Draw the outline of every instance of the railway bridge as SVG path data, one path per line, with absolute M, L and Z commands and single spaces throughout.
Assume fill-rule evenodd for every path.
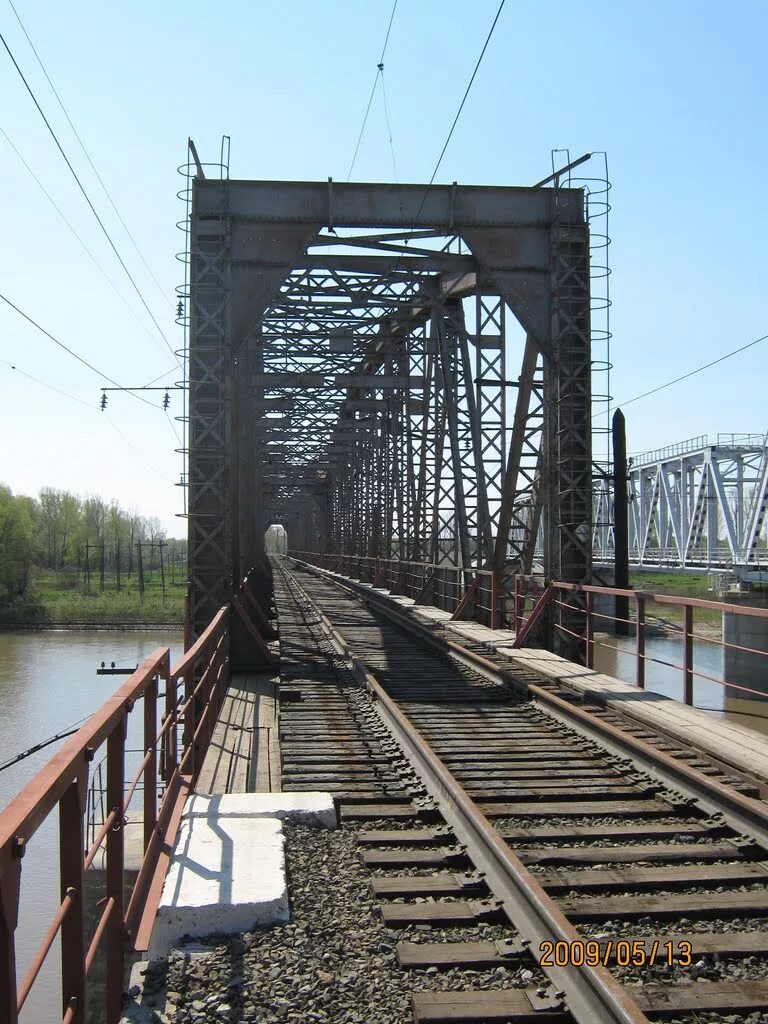
M 601 586 L 593 577 L 594 504 L 593 417 L 589 205 L 567 168 L 530 188 L 239 181 L 208 177 L 192 148 L 187 294 L 189 594 L 184 653 L 175 664 L 162 644 L 56 753 L 0 815 L 0 1023 L 18 1024 L 45 964 L 57 966 L 51 1019 L 132 1024 L 277 1021 L 559 1024 L 768 1021 L 768 741 L 759 730 L 766 669 L 759 644 L 712 628 L 717 616 L 737 617 L 761 632 L 768 609 Z M 29 956 L 17 942 L 39 867 L 25 855 L 56 825 L 60 901 Z M 706 644 L 756 659 L 748 676 L 702 654 Z M 95 800 L 95 757 L 104 757 L 107 781 Z M 700 706 L 717 687 L 717 714 Z
M 583 188 L 569 187 L 569 168 L 533 188 L 207 180 L 202 167 L 193 183 L 189 263 L 189 483 L 190 631 L 197 636 L 246 573 L 263 562 L 265 529 L 282 522 L 293 549 L 398 562 L 403 584 L 429 566 L 423 588 L 447 587 L 457 605 L 480 583 L 480 573 L 493 573 L 498 591 L 485 601 L 488 614 L 496 617 L 516 575 L 530 573 L 541 523 L 544 576 L 577 584 L 591 581 L 592 482 L 590 272 L 587 197 Z

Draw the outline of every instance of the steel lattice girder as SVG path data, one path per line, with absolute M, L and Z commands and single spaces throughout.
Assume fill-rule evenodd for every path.
M 291 546 L 417 559 L 455 561 L 467 566 L 518 565 L 521 551 L 531 551 L 539 506 L 543 507 L 546 575 L 578 583 L 590 580 L 591 487 L 590 372 L 588 237 L 581 189 L 195 180 L 193 189 L 190 360 L 190 569 L 193 582 L 192 627 L 198 633 L 229 586 L 260 558 L 266 524 L 283 522 Z M 508 308 L 522 325 L 536 356 L 515 416 L 510 461 L 506 435 L 508 346 L 504 315 Z
M 641 457 L 630 470 L 630 515 L 629 524 L 630 558 L 634 564 L 708 568 L 746 568 L 760 562 L 758 544 L 768 507 L 768 446 L 760 435 L 720 435 L 715 444 L 701 437 Z M 613 556 L 612 531 L 604 528 L 595 534 L 595 559 L 609 562 Z M 597 521 L 607 522 L 610 516 L 608 492 L 604 487 L 598 496 Z

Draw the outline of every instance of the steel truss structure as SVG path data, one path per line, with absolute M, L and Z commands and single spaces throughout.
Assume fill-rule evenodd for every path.
M 527 188 L 210 180 L 197 173 L 192 192 L 189 329 L 189 545 L 192 631 L 199 634 L 239 578 L 263 556 L 264 530 L 271 522 L 285 525 L 291 548 L 496 569 L 501 580 L 530 570 L 540 518 L 544 537 L 544 572 L 550 577 L 581 584 L 591 580 L 592 499 L 589 244 L 584 190 L 559 186 Z M 523 328 L 522 366 L 510 379 L 510 364 L 517 351 L 508 327 L 515 319 Z
M 659 565 L 686 568 L 732 568 L 746 570 L 768 560 L 759 545 L 768 506 L 768 439 L 760 435 L 738 434 L 718 434 L 714 440 L 699 436 L 666 448 L 647 453 L 635 460 L 630 471 L 630 512 L 629 527 L 630 561 L 638 565 Z M 598 489 L 594 521 L 602 526 L 594 530 L 594 555 L 596 562 L 610 562 L 613 557 L 612 517 L 610 489 L 607 482 Z

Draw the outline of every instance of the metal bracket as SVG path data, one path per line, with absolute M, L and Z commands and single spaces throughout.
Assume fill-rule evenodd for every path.
M 499 955 L 504 958 L 516 958 L 520 956 L 525 955 L 529 952 L 530 941 L 523 939 L 519 936 L 515 936 L 500 940 L 495 940 L 494 944 Z
M 561 1011 L 566 1009 L 563 993 L 555 992 L 553 986 L 541 987 L 537 989 L 525 989 L 525 994 L 531 1004 L 533 1010 L 541 1012 L 546 1011 Z

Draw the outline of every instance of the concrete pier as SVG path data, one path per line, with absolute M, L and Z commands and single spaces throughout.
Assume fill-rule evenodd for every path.
M 734 699 L 758 701 L 768 699 L 768 618 L 730 613 L 723 613 L 723 640 L 726 645 L 732 644 L 749 650 L 739 650 L 724 646 L 724 678 L 737 686 L 726 686 L 726 699 Z M 758 596 L 753 592 L 749 594 L 749 605 L 758 605 Z M 768 608 L 768 595 L 761 593 L 760 607 Z M 729 603 L 747 603 L 738 596 L 728 596 Z M 738 689 L 738 686 L 759 691 L 764 697 Z

